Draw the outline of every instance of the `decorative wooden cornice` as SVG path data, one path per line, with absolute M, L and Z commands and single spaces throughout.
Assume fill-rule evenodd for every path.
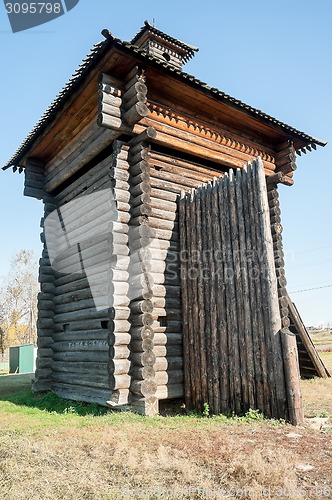
M 169 107 L 166 107 L 149 100 L 147 105 L 151 114 L 155 116 L 161 116 L 169 121 L 174 127 L 178 128 L 181 121 L 186 127 L 188 132 L 198 135 L 222 145 L 249 155 L 255 157 L 260 156 L 263 160 L 274 164 L 275 160 L 274 156 L 247 143 L 242 142 L 227 134 L 196 120 L 189 116 L 179 113 L 175 110 Z

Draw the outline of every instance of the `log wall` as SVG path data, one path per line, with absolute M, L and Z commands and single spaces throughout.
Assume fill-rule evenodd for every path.
M 40 224 L 43 230 L 41 234 L 41 240 L 43 244 L 43 248 L 42 257 L 39 262 L 39 273 L 40 291 L 38 297 L 37 343 L 38 349 L 37 354 L 35 377 L 33 385 L 33 391 L 37 392 L 50 390 L 52 382 L 53 349 L 54 319 L 55 274 L 49 258 L 45 237 L 44 224 L 45 218 L 56 208 L 55 201 L 49 196 L 44 198 L 44 216 L 41 220 Z M 36 189 L 33 186 L 28 189 Z
M 152 149 L 148 155 L 148 166 L 150 190 L 149 195 L 149 223 L 154 230 L 159 242 L 161 253 L 161 259 L 153 263 L 153 276 L 154 282 L 152 302 L 154 307 L 153 314 L 154 350 L 156 358 L 154 368 L 157 387 L 157 395 L 159 399 L 169 399 L 183 396 L 184 391 L 183 382 L 184 375 L 183 360 L 181 300 L 180 262 L 179 255 L 179 223 L 178 202 L 182 191 L 187 192 L 205 182 L 209 181 L 216 175 L 220 176 L 220 170 L 213 170 L 199 164 L 173 157 L 165 153 Z
M 181 266 L 184 339 L 185 391 L 187 405 L 202 410 L 204 403 L 208 403 L 213 413 L 230 412 L 242 413 L 251 408 L 258 408 L 270 417 L 286 419 L 295 424 L 301 423 L 303 418 L 297 354 L 292 337 L 282 327 L 278 297 L 278 288 L 269 207 L 263 163 L 259 160 L 237 171 L 236 178 L 231 171 L 218 181 L 206 185 L 184 196 L 180 202 L 180 226 L 182 259 Z
M 53 279 L 52 318 L 49 307 L 46 320 L 52 323 L 52 362 L 51 386 L 61 396 L 80 400 L 101 402 L 127 402 L 130 382 L 129 369 L 129 324 L 128 273 L 129 255 L 128 244 L 129 196 L 128 148 L 115 141 L 112 154 L 64 187 L 53 199 L 53 216 L 46 220 L 48 246 L 52 251 L 52 264 L 56 272 L 46 274 Z M 40 322 L 43 315 L 41 307 L 46 297 L 42 296 L 40 300 L 39 314 Z M 50 262 L 46 260 L 43 268 Z

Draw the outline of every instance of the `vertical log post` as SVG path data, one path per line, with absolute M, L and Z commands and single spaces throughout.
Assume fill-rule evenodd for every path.
M 150 186 L 148 168 L 148 144 L 145 140 L 155 135 L 154 129 L 149 129 L 133 139 L 129 145 L 131 208 L 131 225 L 129 233 L 130 259 L 129 293 L 131 301 L 130 306 L 131 334 L 132 338 L 131 345 L 131 382 L 130 389 L 132 396 L 132 407 L 138 412 L 148 416 L 158 414 L 158 398 L 156 397 L 157 385 L 155 381 L 155 375 L 154 366 L 156 359 L 154 351 L 153 310 L 152 298 L 154 281 L 151 272 L 153 257 L 150 245 L 154 238 L 154 231 L 150 228 L 148 218 L 150 211 Z M 140 215 L 137 216 L 134 208 L 140 207 Z

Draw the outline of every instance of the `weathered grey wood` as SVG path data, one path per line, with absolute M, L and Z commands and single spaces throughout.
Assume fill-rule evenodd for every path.
M 145 103 L 141 102 L 138 102 L 125 112 L 124 116 L 124 120 L 126 124 L 131 125 L 138 122 L 139 121 L 143 118 L 147 116 L 149 112 L 147 107 Z
M 304 418 L 301 389 L 300 380 L 299 365 L 297 344 L 295 335 L 288 330 L 284 329 L 281 332 L 281 339 L 283 358 L 285 379 L 289 418 L 290 422 L 294 425 L 303 425 Z
M 268 200 L 266 190 L 266 183 L 263 165 L 259 157 L 257 161 L 256 174 L 257 178 L 259 209 L 262 216 L 260 227 L 265 249 L 264 258 L 265 284 L 263 280 L 263 288 L 267 304 L 267 311 L 271 322 L 270 331 L 272 347 L 272 355 L 270 359 L 270 373 L 272 370 L 272 364 L 274 364 L 275 382 L 275 388 L 277 401 L 277 405 L 280 417 L 285 414 L 286 410 L 285 406 L 286 390 L 284 376 L 284 372 L 282 366 L 282 354 L 280 334 L 281 328 L 281 321 L 278 300 L 278 293 L 275 269 L 275 261 L 273 251 L 273 243 L 271 230 L 271 226 L 269 220 L 269 211 Z
M 157 387 L 156 394 L 155 392 L 157 398 L 160 399 L 175 399 L 183 397 L 183 384 L 170 384 L 166 386 L 161 386 Z
M 53 390 L 61 397 L 77 401 L 82 401 L 86 402 L 97 403 L 103 406 L 107 406 L 107 401 L 111 399 L 112 395 L 112 390 L 104 390 L 100 388 L 90 387 L 85 387 L 77 385 L 57 382 L 52 385 Z
M 81 385 L 85 387 L 107 389 L 111 388 L 108 374 L 104 375 L 98 374 L 91 374 L 75 373 L 65 372 L 65 373 L 58 371 L 59 372 L 53 371 L 52 378 L 53 384 L 58 382 L 73 385 Z
M 159 371 L 155 373 L 155 375 L 154 379 L 158 387 L 160 386 L 174 384 L 179 384 L 183 383 L 184 374 L 182 370 L 168 370 L 167 372 L 165 371 Z
M 256 308 L 252 302 L 253 310 L 253 330 L 254 352 L 254 360 L 257 398 L 257 407 L 267 415 L 271 417 L 270 400 L 270 389 L 268 375 L 268 370 L 267 349 L 264 334 L 264 324 L 262 308 Z M 253 301 L 257 304 L 262 304 L 262 295 L 260 283 L 260 265 L 261 251 L 257 237 L 257 219 L 258 211 L 255 205 L 256 201 L 256 196 L 253 189 L 253 178 L 252 165 L 248 164 L 246 172 L 247 180 L 248 207 L 250 217 L 246 222 L 247 229 L 251 236 L 250 239 L 251 245 L 248 249 L 252 251 L 252 258 L 250 262 L 249 271 L 251 279 L 251 289 L 254 294 Z
M 157 385 L 153 379 L 148 379 L 144 380 L 136 380 L 132 381 L 130 388 L 131 392 L 136 395 L 145 397 L 146 398 L 155 395 L 157 389 Z

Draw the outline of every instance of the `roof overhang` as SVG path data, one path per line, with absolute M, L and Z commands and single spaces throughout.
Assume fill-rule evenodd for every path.
M 172 80 L 185 87 L 211 101 L 211 106 L 219 107 L 221 111 L 227 108 L 238 123 L 245 122 L 249 128 L 257 129 L 258 124 L 273 136 L 275 135 L 275 141 L 292 140 L 296 151 L 300 154 L 320 146 L 325 146 L 326 142 L 311 136 L 292 127 L 263 112 L 248 105 L 215 88 L 211 87 L 191 75 L 176 69 L 146 53 L 134 44 L 116 39 L 107 30 L 102 33 L 108 38 L 95 45 L 69 81 L 63 88 L 13 156 L 3 167 L 4 171 L 9 168 L 23 170 L 25 161 L 28 156 L 40 156 L 35 154 L 38 146 L 54 133 L 57 121 L 67 113 L 70 117 L 75 111 L 75 104 L 77 96 L 82 92 L 86 93 L 86 98 L 93 97 L 93 92 L 97 92 L 98 76 L 101 71 L 110 72 L 116 77 L 121 78 L 119 71 L 128 71 L 133 65 L 139 63 L 151 72 L 157 72 L 165 78 Z M 120 65 L 118 61 L 122 61 L 122 70 Z

